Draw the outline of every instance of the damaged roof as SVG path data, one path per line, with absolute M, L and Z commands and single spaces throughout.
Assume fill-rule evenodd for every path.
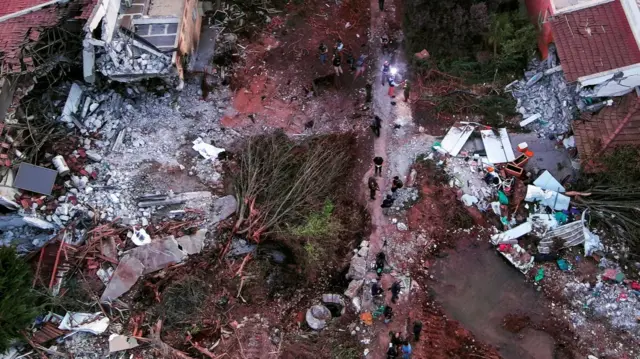
M 626 96 L 615 98 L 613 106 L 606 107 L 594 114 L 584 112 L 579 120 L 574 121 L 572 125 L 576 142 L 576 146 L 582 158 L 590 160 L 596 157 L 607 149 L 623 145 L 640 145 L 640 100 L 634 91 Z
M 571 83 L 581 77 L 635 64 L 640 62 L 640 51 L 622 6 L 619 0 L 602 4 L 555 16 L 551 21 L 554 39 L 566 79 Z
M 59 25 L 62 21 L 71 19 L 86 20 L 90 15 L 98 0 L 80 0 L 64 4 L 57 4 L 45 7 L 39 10 L 0 22 L 0 72 L 14 73 L 21 72 L 21 49 L 28 44 L 39 41 L 41 33 L 46 29 Z M 48 2 L 40 0 L 20 0 L 18 1 L 11 1 L 0 9 L 0 16 L 9 15 Z M 30 66 L 32 62 L 26 61 L 25 65 Z

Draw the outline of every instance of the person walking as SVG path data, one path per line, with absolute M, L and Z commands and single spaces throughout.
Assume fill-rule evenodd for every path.
M 382 208 L 389 208 L 393 206 L 394 200 L 392 196 L 393 195 L 387 195 L 385 199 L 383 201 L 381 205 Z
M 342 50 L 344 49 L 344 45 L 341 39 L 337 39 L 336 42 L 336 44 L 334 50 L 336 52 L 339 54 L 341 54 Z
M 408 342 L 410 341 L 405 341 L 402 345 L 401 349 L 402 351 L 402 359 L 409 359 L 411 358 L 412 348 L 410 343 Z
M 390 289 L 390 290 L 392 294 L 392 303 L 396 303 L 399 297 L 399 296 L 401 289 L 401 285 L 399 281 L 397 281 L 393 283 Z
M 365 90 L 366 94 L 365 101 L 366 103 L 370 103 L 372 100 L 372 84 L 368 81 L 365 86 Z
M 376 115 L 372 123 L 371 127 L 376 137 L 380 137 L 381 122 L 382 122 L 381 118 L 380 117 Z
M 389 346 L 387 352 L 387 359 L 396 359 L 398 355 L 398 353 L 396 347 L 391 343 L 389 343 Z
M 375 266 L 376 264 L 376 273 L 379 278 L 380 278 L 384 269 L 385 262 L 386 258 L 384 252 L 379 252 L 376 256 L 376 261 Z
M 382 166 L 384 161 L 382 157 L 376 156 L 373 160 L 375 168 L 374 173 L 375 176 L 381 176 L 382 174 Z
M 389 87 L 388 94 L 391 98 L 395 98 L 394 89 L 396 85 L 393 75 L 388 77 L 388 81 Z
M 423 323 L 417 319 L 416 321 L 414 321 L 412 330 L 414 335 L 414 341 L 418 342 L 419 341 Z
M 384 11 L 384 0 L 378 0 L 379 4 L 379 9 L 381 12 Z
M 394 176 L 392 181 L 392 185 L 391 189 L 392 193 L 395 193 L 399 189 L 403 187 L 403 183 L 399 178 L 398 176 Z
M 410 96 L 410 85 L 408 80 L 405 80 L 403 86 L 404 102 L 408 102 L 408 100 Z
M 355 68 L 356 68 L 353 80 L 355 81 L 360 75 L 363 75 L 366 67 L 365 65 L 366 55 L 360 55 L 355 64 Z
M 384 291 L 382 287 L 376 282 L 374 281 L 371 288 L 371 293 L 373 297 L 379 297 Z
M 318 49 L 319 50 L 319 54 L 320 60 L 323 65 L 326 63 L 328 54 L 328 47 L 322 42 L 321 42 Z
M 390 42 L 388 37 L 387 35 L 383 35 L 381 38 L 382 54 L 384 55 L 389 53 L 389 46 Z
M 371 200 L 375 200 L 376 191 L 379 191 L 379 187 L 377 182 L 375 178 L 373 177 L 369 177 L 368 182 L 368 186 L 370 190 L 370 198 Z
M 390 65 L 388 61 L 385 61 L 382 68 L 382 80 L 381 82 L 384 87 L 385 82 L 388 78 L 390 73 Z
M 340 54 L 334 54 L 333 61 L 333 65 L 336 76 L 340 77 L 339 76 L 344 73 L 343 72 L 341 64 L 341 58 Z
M 393 308 L 388 305 L 386 305 L 383 312 L 385 319 L 384 318 L 384 323 L 387 324 L 392 320 L 393 314 Z

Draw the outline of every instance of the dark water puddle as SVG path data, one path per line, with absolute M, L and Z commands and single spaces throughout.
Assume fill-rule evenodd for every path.
M 529 316 L 534 322 L 543 318 L 548 314 L 541 295 L 531 285 L 526 283 L 522 274 L 502 258 L 489 244 L 480 242 L 470 243 L 461 241 L 457 249 L 444 258 L 436 260 L 432 268 L 434 279 L 430 284 L 436 296 L 436 300 L 441 303 L 448 316 L 459 322 L 482 341 L 497 347 L 504 358 L 530 359 L 528 358 L 542 359 L 553 358 L 554 339 L 547 333 L 529 328 L 524 329 L 518 333 L 513 333 L 503 328 L 503 320 L 507 314 L 517 314 Z

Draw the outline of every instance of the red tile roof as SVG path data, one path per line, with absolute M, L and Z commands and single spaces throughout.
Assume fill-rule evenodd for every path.
M 11 14 L 23 10 L 34 7 L 39 5 L 51 1 L 49 0 L 8 0 L 3 2 L 2 7 L 0 7 L 0 16 Z
M 56 26 L 66 19 L 74 18 L 83 20 L 88 18 L 98 0 L 76 0 L 66 4 L 52 5 L 37 11 L 4 21 L 0 23 L 0 72 L 4 72 L 13 73 L 21 71 L 20 59 L 22 55 L 20 50 L 25 46 L 31 43 L 37 42 L 40 38 L 40 34 L 46 29 Z M 10 13 L 21 10 L 19 6 L 21 3 L 24 9 L 33 6 L 43 2 L 38 0 L 20 0 L 18 1 L 11 1 L 10 8 L 15 9 L 7 13 Z M 6 9 L 0 10 L 6 13 Z
M 595 114 L 583 113 L 580 118 L 572 123 L 573 131 L 575 136 L 576 144 L 580 156 L 584 163 L 598 158 L 605 151 L 623 145 L 631 145 L 640 146 L 640 100 L 634 91 L 626 96 L 615 98 L 613 106 L 606 107 Z
M 570 82 L 576 81 L 580 77 L 635 64 L 640 62 L 640 52 L 621 4 L 619 0 L 555 16 L 551 22 L 555 42 L 566 79 Z

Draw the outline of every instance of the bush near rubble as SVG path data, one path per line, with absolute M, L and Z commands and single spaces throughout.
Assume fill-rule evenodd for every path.
M 523 13 L 517 0 L 488 0 L 484 1 L 472 0 L 451 1 L 447 0 L 406 0 L 405 5 L 405 14 L 404 29 L 407 41 L 407 49 L 411 55 L 427 48 L 431 56 L 429 61 L 418 64 L 468 79 L 475 82 L 493 81 L 516 74 L 520 74 L 536 50 L 536 30 Z
M 40 308 L 38 305 L 38 296 L 32 288 L 32 274 L 28 265 L 23 259 L 17 256 L 15 250 L 10 247 L 0 247 L 0 353 L 6 352 L 13 340 L 21 337 L 20 331 L 29 326 L 40 312 Z

